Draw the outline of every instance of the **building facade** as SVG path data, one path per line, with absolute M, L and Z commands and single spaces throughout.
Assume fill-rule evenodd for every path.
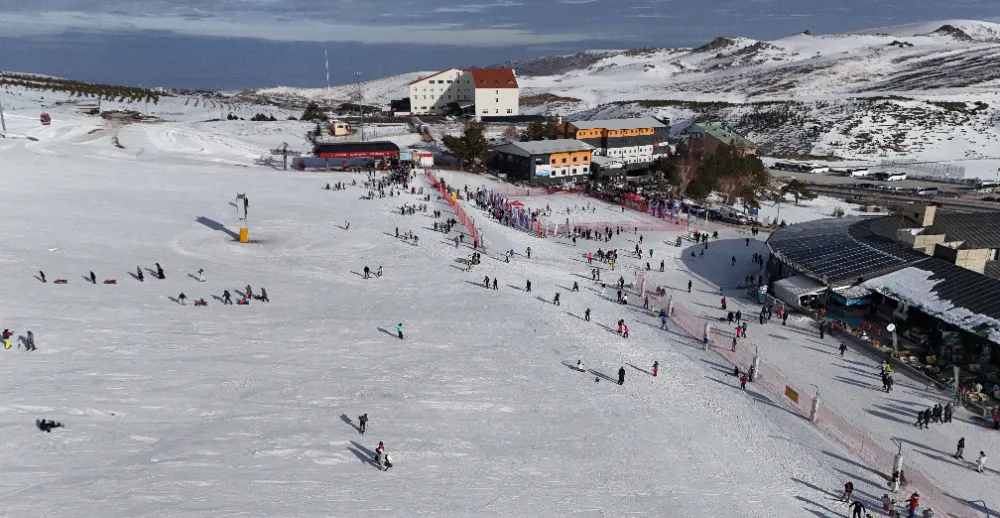
M 509 179 L 528 182 L 532 185 L 550 185 L 572 183 L 588 180 L 590 174 L 593 155 L 593 147 L 585 143 L 574 140 L 547 140 L 543 141 L 523 142 L 513 143 L 497 147 L 493 165 L 499 172 L 507 175 Z
M 720 121 L 710 123 L 699 123 L 691 126 L 687 140 L 689 150 L 694 154 L 709 155 L 714 154 L 721 145 L 727 145 L 736 149 L 737 153 L 743 156 L 756 155 L 757 151 L 756 146 Z
M 416 80 L 409 84 L 410 111 L 414 115 L 446 115 L 454 112 L 456 106 L 463 110 L 467 108 L 476 116 L 477 120 L 484 116 L 519 116 L 519 86 L 513 69 L 503 68 L 452 68 Z
M 595 155 L 610 158 L 622 164 L 625 171 L 634 173 L 645 172 L 657 157 L 669 153 L 669 123 L 650 117 L 567 122 L 557 126 L 556 138 L 577 140 L 593 146 Z

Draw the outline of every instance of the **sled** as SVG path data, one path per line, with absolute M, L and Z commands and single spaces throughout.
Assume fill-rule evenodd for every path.
M 107 279 L 103 281 L 103 284 L 107 284 L 105 285 L 112 284 L 117 284 L 117 281 L 114 279 Z
M 201 300 L 197 301 L 195 301 L 194 306 L 207 306 L 207 301 Z
M 55 281 L 54 279 L 54 284 L 66 284 L 69 282 L 65 279 L 56 279 Z

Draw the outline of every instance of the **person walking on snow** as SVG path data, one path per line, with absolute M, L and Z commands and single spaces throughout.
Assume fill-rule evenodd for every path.
M 732 266 L 735 266 L 736 262 L 736 260 L 735 256 L 732 256 L 731 263 Z
M 199 281 L 200 282 L 204 283 L 205 281 L 204 269 L 199 269 L 198 273 Z
M 978 473 L 984 473 L 984 468 L 987 458 L 987 457 L 984 451 L 981 451 L 979 456 L 976 462 L 977 468 Z
M 359 431 L 361 435 L 365 435 L 364 434 L 366 430 L 366 426 L 368 421 L 368 414 L 366 413 L 358 417 L 359 423 Z
M 400 322 L 396 327 L 399 339 L 402 340 L 404 339 L 403 334 L 403 329 L 402 331 L 403 326 Z
M 46 278 L 46 277 L 43 271 L 39 271 L 39 275 L 42 283 L 47 283 Z
M 643 308 L 648 310 L 649 308 L 649 300 L 648 296 L 645 296 L 644 299 L 644 304 Z
M 526 251 L 527 253 L 527 258 L 530 259 L 531 257 L 531 247 L 527 247 Z
M 839 348 L 841 357 L 844 357 L 846 351 L 847 351 L 847 344 L 842 342 Z
M 740 377 L 741 390 L 745 390 L 746 388 L 746 383 L 749 381 L 747 376 L 745 374 Z
M 572 291 L 577 292 L 579 291 L 579 287 L 577 282 L 575 281 L 574 280 Z
M 584 317 L 585 319 L 585 321 L 589 322 L 590 320 L 590 315 L 591 311 L 590 308 L 586 308 Z
M 493 290 L 498 290 L 498 287 L 497 280 L 494 276 L 492 287 L 493 285 Z
M 860 501 L 856 501 L 849 505 L 849 509 L 852 510 L 852 518 L 864 518 L 863 514 L 865 510 L 864 505 Z
M 266 289 L 262 287 L 260 290 L 260 293 L 259 300 L 263 302 L 269 302 L 269 300 L 267 294 Z
M 666 313 L 662 314 L 661 315 L 661 329 L 665 330 L 669 330 L 667 322 L 667 318 L 665 314 Z
M 619 384 L 619 385 L 623 385 L 625 378 L 625 371 L 624 367 L 621 367 L 618 372 Z
M 842 501 L 849 502 L 851 501 L 854 487 L 852 482 L 848 481 L 849 482 L 845 483 L 843 496 L 842 497 Z
M 96 277 L 94 272 L 90 270 L 89 274 L 89 278 L 92 283 L 96 285 Z
M 732 352 L 736 352 L 737 342 L 737 337 L 735 336 L 734 335 L 731 346 L 731 350 Z
M 623 328 L 623 338 L 628 338 L 629 336 L 629 329 L 627 325 L 624 325 Z
M 26 351 L 32 351 L 36 350 L 36 348 L 34 340 L 34 336 L 32 331 L 28 330 L 27 332 L 27 336 L 25 340 L 25 347 Z
M 722 310 L 725 311 L 727 310 L 727 302 L 725 297 L 722 297 L 721 304 Z
M 379 266 L 376 273 L 376 277 L 381 277 L 383 272 L 382 267 L 380 264 Z
M 957 444 L 957 450 L 953 457 L 957 459 L 964 459 L 963 455 L 965 447 L 965 438 L 961 437 Z
M 489 288 L 490 280 L 491 279 L 487 276 L 484 276 L 484 287 Z
M 659 366 L 658 361 L 654 361 L 654 363 L 652 369 L 652 373 L 654 377 L 658 377 L 658 372 Z
M 527 280 L 526 285 L 526 292 L 531 292 L 531 281 L 529 280 Z
M 144 280 L 144 275 L 142 271 L 140 266 L 137 266 L 137 270 L 136 271 L 137 273 L 136 278 L 141 282 L 145 281 Z
M 154 263 L 154 264 L 156 268 L 156 275 L 158 279 L 162 280 L 166 279 L 165 278 L 164 270 L 163 270 L 159 263 Z
M 687 285 L 687 292 L 690 293 L 691 293 L 692 285 L 692 281 L 690 280 L 688 280 Z
M 557 292 L 554 297 L 553 304 L 557 306 L 561 305 L 560 304 L 560 294 Z

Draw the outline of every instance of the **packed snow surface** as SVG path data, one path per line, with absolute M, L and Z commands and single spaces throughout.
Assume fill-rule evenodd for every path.
M 14 517 L 72 511 L 77 516 L 410 516 L 421 514 L 448 516 L 724 516 L 748 512 L 768 516 L 840 516 L 847 507 L 836 499 L 848 479 L 869 508 L 884 491 L 883 483 L 866 467 L 787 408 L 780 394 L 763 393 L 752 383 L 742 392 L 726 364 L 677 329 L 668 330 L 632 296 L 626 308 L 591 280 L 584 254 L 599 247 L 631 249 L 638 236 L 624 232 L 608 243 L 539 238 L 495 224 L 474 212 L 491 248 L 471 272 L 464 271 L 471 249 L 434 230 L 430 213 L 402 217 L 400 205 L 426 203 L 450 217 L 446 204 L 411 194 L 363 201 L 365 174 L 284 172 L 252 164 L 299 123 L 210 123 L 179 105 L 157 108 L 175 113 L 162 123 L 119 126 L 53 108 L 53 126 L 40 127 L 36 111 L 22 99 L 0 95 L 14 109 L 7 120 L 15 139 L 1 140 L 0 270 L 5 280 L 0 315 L 16 337 L 33 330 L 38 351 L 5 350 L 0 372 L 6 391 L 0 419 L 7 438 L 0 452 L 6 475 L 0 490 L 4 511 Z M 689 308 L 716 307 L 719 282 L 728 283 L 730 253 L 749 264 L 749 251 L 741 231 L 724 229 L 710 250 L 713 266 L 705 271 L 681 259 L 688 249 L 668 246 L 683 230 L 643 236 L 667 270 L 650 274 Z M 964 500 L 992 498 L 984 485 L 997 475 L 955 472 L 951 489 L 969 512 Z M 218 299 L 226 289 L 237 298 L 247 284 L 268 291 L 270 302 L 223 306 Z M 237 192 L 249 198 L 250 244 L 235 244 Z M 831 403 L 852 411 L 879 395 L 830 391 Z M 824 387 L 837 384 L 828 371 L 804 364 L 787 368 Z M 630 276 L 645 261 L 623 257 L 615 273 L 600 265 L 604 280 Z M 383 440 L 395 466 L 381 473 L 370 457 Z M 65 426 L 44 434 L 34 426 L 37 418 L 60 420 Z M 394 237 L 397 229 L 419 235 L 419 247 Z M 354 426 L 363 412 L 372 418 L 363 437 Z M 627 340 L 614 331 L 620 318 L 631 327 Z M 382 277 L 363 279 L 364 266 L 385 271 Z M 345 191 L 322 191 L 323 184 L 348 182 Z M 499 279 L 497 291 L 483 289 L 483 276 Z M 156 262 L 166 270 L 162 281 L 147 272 Z M 573 196 L 559 206 L 600 203 Z M 518 253 L 507 264 L 498 254 L 511 248 Z M 776 346 L 802 350 L 802 345 L 774 339 Z M 625 385 L 617 385 L 618 368 L 625 368 Z M 396 338 L 395 325 L 402 324 L 406 340 Z M 411 185 L 430 188 L 420 174 Z M 588 372 L 571 369 L 581 359 Z M 600 206 L 610 218 L 617 207 Z M 682 289 L 691 278 L 694 294 Z

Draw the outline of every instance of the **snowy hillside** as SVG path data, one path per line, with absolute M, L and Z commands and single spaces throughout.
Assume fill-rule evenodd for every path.
M 468 204 L 487 242 L 482 264 L 467 272 L 470 243 L 454 243 L 460 231 L 434 232 L 431 211 L 452 212 L 439 198 L 407 194 L 368 200 L 365 174 L 281 171 L 254 165 L 254 158 L 301 128 L 303 122 L 206 121 L 202 97 L 166 96 L 148 110 L 161 120 L 123 124 L 77 113 L 50 92 L 0 91 L 11 139 L 0 139 L 0 190 L 9 202 L 0 206 L 0 272 L 4 281 L 0 327 L 13 331 L 12 345 L 32 330 L 37 350 L 1 349 L 0 376 L 7 390 L 0 414 L 5 440 L 0 456 L 6 475 L 0 491 L 8 515 L 151 516 L 575 516 L 841 516 L 847 507 L 837 499 L 846 480 L 855 483 L 854 497 L 873 510 L 885 488 L 886 465 L 871 455 L 902 440 L 910 483 L 896 498 L 918 489 L 937 516 L 979 517 L 977 499 L 996 509 L 994 469 L 982 474 L 940 455 L 961 434 L 972 450 L 1000 451 L 1000 437 L 959 410 L 954 423 L 918 431 L 909 423 L 911 410 L 947 397 L 900 372 L 900 396 L 869 387 L 877 359 L 857 350 L 839 358 L 834 338 L 816 339 L 807 319 L 793 318 L 788 327 L 751 321 L 739 355 L 759 350 L 804 390 L 814 385 L 824 393 L 823 416 L 852 415 L 843 432 L 866 447 L 857 450 L 805 420 L 809 409 L 792 402 L 765 376 L 741 389 L 723 343 L 705 352 L 676 316 L 663 331 L 655 298 L 649 311 L 631 287 L 628 306 L 615 303 L 612 290 L 590 280 L 594 266 L 609 280 L 636 278 L 645 261 L 624 253 L 642 239 L 665 269 L 644 274 L 700 319 L 718 321 L 720 289 L 745 316 L 758 308 L 735 287 L 756 270 L 750 254 L 766 252 L 763 242 L 738 229 L 723 228 L 703 258 L 691 243 L 672 245 L 687 227 L 664 224 L 641 236 L 625 231 L 605 241 L 543 239 L 499 225 Z M 575 195 L 522 197 L 528 207 L 548 206 L 576 222 L 621 220 L 621 225 L 651 224 L 651 217 Z M 234 243 L 236 192 L 248 195 L 251 245 Z M 821 200 L 780 213 L 791 222 L 823 216 L 830 208 Z M 608 264 L 587 265 L 585 253 L 599 248 L 624 250 L 614 272 Z M 266 288 L 270 301 L 225 306 L 224 293 L 240 298 L 249 284 L 254 294 Z M 453 185 L 495 185 L 480 176 L 446 172 Z M 380 472 L 372 455 L 382 440 L 394 467 Z M 428 213 L 400 215 L 402 205 L 428 204 Z M 35 427 L 36 418 L 64 424 L 46 434 Z M 410 185 L 430 191 L 431 183 L 421 171 Z M 418 234 L 419 244 L 395 238 L 395 230 Z M 53 119 L 51 127 L 38 124 L 43 102 Z M 617 320 L 632 328 L 627 339 L 614 331 Z M 356 426 L 363 413 L 371 417 L 364 436 Z M 346 182 L 346 190 L 322 190 L 324 183 Z M 483 277 L 499 280 L 497 290 L 483 289 Z M 152 278 L 154 262 L 165 268 L 165 279 Z M 365 267 L 385 275 L 365 280 Z

